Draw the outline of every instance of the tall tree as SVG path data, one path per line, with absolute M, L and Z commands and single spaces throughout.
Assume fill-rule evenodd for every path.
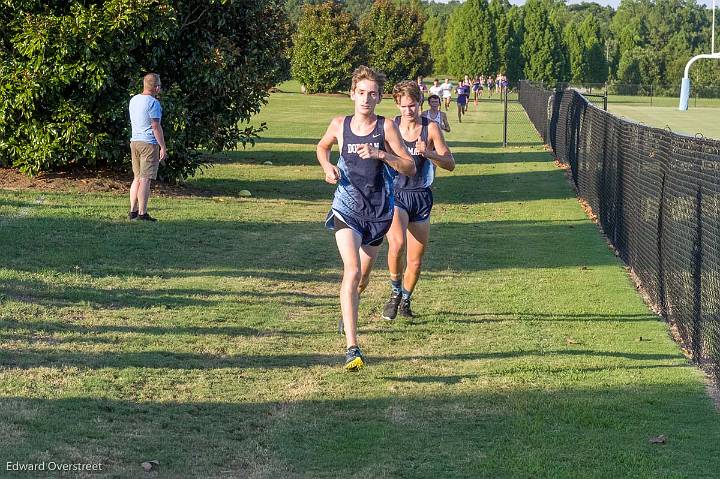
M 581 23 L 584 18 L 590 15 L 597 21 L 600 28 L 600 38 L 605 39 L 610 37 L 610 27 L 612 19 L 615 13 L 615 9 L 611 6 L 601 6 L 600 4 L 593 2 L 584 2 L 577 4 L 567 4 L 567 10 L 569 14 L 577 23 Z
M 424 25 L 422 40 L 428 44 L 430 49 L 430 55 L 432 66 L 431 71 L 438 73 L 444 73 L 448 71 L 447 63 L 445 38 L 447 29 L 448 16 L 435 15 L 427 19 Z
M 363 59 L 363 48 L 358 30 L 349 14 L 342 11 L 339 4 L 331 2 L 318 5 L 304 5 L 297 31 L 293 39 L 294 43 L 292 55 L 291 70 L 293 77 L 304 85 L 308 93 L 342 91 L 350 88 L 349 74 Z
M 585 77 L 582 81 L 592 83 L 602 83 L 606 81 L 608 75 L 607 64 L 601 41 L 601 35 L 599 23 L 592 14 L 588 14 L 583 20 L 578 27 L 578 33 L 580 38 L 584 45 L 585 57 L 585 63 L 587 68 Z
M 498 55 L 497 70 L 503 72 L 508 71 L 508 49 L 511 44 L 512 31 L 511 22 L 508 12 L 511 6 L 507 0 L 490 0 L 488 7 L 488 12 L 494 27 Z
M 444 74 L 448 73 L 447 60 L 447 49 L 446 38 L 449 19 L 453 11 L 460 7 L 461 3 L 456 0 L 445 3 L 439 3 L 429 2 L 424 4 L 424 9 L 427 19 L 424 25 L 423 34 L 423 40 L 430 45 L 431 58 L 432 64 L 432 71 L 438 74 Z
M 587 81 L 589 68 L 586 55 L 585 43 L 574 20 L 571 20 L 566 26 L 564 32 L 564 43 L 568 53 L 570 76 L 570 81 L 576 84 L 580 84 Z
M 524 72 L 527 79 L 538 81 L 542 81 L 553 84 L 566 78 L 566 67 L 560 32 L 552 14 L 553 13 L 551 0 L 528 0 L 524 7 L 524 35 L 521 50 L 525 63 Z
M 447 56 L 449 72 L 453 75 L 459 77 L 465 74 L 496 74 L 499 66 L 495 27 L 486 0 L 467 0 L 463 5 L 453 12 L 449 24 L 447 34 Z
M 642 82 L 641 73 L 641 60 L 644 53 L 642 47 L 635 47 L 634 49 L 624 51 L 621 56 L 618 66 L 617 79 L 621 84 L 639 84 Z
M 381 70 L 387 75 L 388 81 L 386 89 L 391 90 L 394 83 L 430 73 L 431 66 L 430 49 L 429 45 L 422 40 L 424 16 L 423 12 L 415 6 L 410 4 L 397 4 L 390 0 L 377 0 L 361 20 L 361 31 L 366 43 L 368 60 L 370 65 Z
M 515 82 L 523 78 L 524 60 L 521 53 L 521 46 L 523 42 L 524 32 L 523 12 L 522 8 L 513 6 L 508 12 L 508 37 L 505 52 L 505 69 L 501 69 L 501 73 L 505 74 L 510 82 Z

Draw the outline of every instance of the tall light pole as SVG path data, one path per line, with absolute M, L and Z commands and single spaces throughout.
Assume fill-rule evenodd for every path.
M 688 103 L 690 92 L 690 87 L 689 70 L 691 65 L 696 61 L 703 58 L 714 59 L 720 59 L 720 54 L 716 54 L 714 51 L 715 35 L 715 0 L 712 1 L 712 21 L 711 44 L 711 54 L 702 54 L 692 57 L 686 65 L 683 78 L 682 78 L 680 98 L 679 106 L 679 110 L 684 111 L 688 110 Z

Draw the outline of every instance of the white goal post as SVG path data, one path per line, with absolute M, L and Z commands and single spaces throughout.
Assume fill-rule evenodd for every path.
M 711 42 L 711 54 L 702 54 L 692 57 L 685 66 L 684 75 L 682 79 L 679 106 L 679 111 L 686 111 L 688 108 L 688 102 L 690 94 L 690 86 L 689 70 L 691 65 L 696 61 L 700 59 L 720 59 L 720 53 L 714 53 L 715 33 L 715 0 L 713 0 L 712 7 L 712 19 Z

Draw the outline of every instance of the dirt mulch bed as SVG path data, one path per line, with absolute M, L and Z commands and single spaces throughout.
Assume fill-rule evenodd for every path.
M 24 190 L 91 193 L 102 192 L 110 192 L 122 194 L 129 194 L 129 190 L 132 180 L 132 174 L 106 170 L 107 171 L 74 170 L 63 172 L 44 173 L 34 177 L 29 177 L 12 168 L 0 168 L 0 189 L 11 190 Z M 191 188 L 186 186 L 166 184 L 155 180 L 150 186 L 154 195 L 174 197 L 191 196 L 212 196 L 212 192 Z

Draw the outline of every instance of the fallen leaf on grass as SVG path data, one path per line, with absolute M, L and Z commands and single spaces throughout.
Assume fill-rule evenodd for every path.
M 664 435 L 658 435 L 660 436 L 652 437 L 649 439 L 649 443 L 654 444 L 665 444 L 666 442 L 666 436 Z
M 143 468 L 145 472 L 150 472 L 159 468 L 159 461 L 155 460 L 150 460 L 152 461 L 147 461 L 142 463 L 141 465 Z

